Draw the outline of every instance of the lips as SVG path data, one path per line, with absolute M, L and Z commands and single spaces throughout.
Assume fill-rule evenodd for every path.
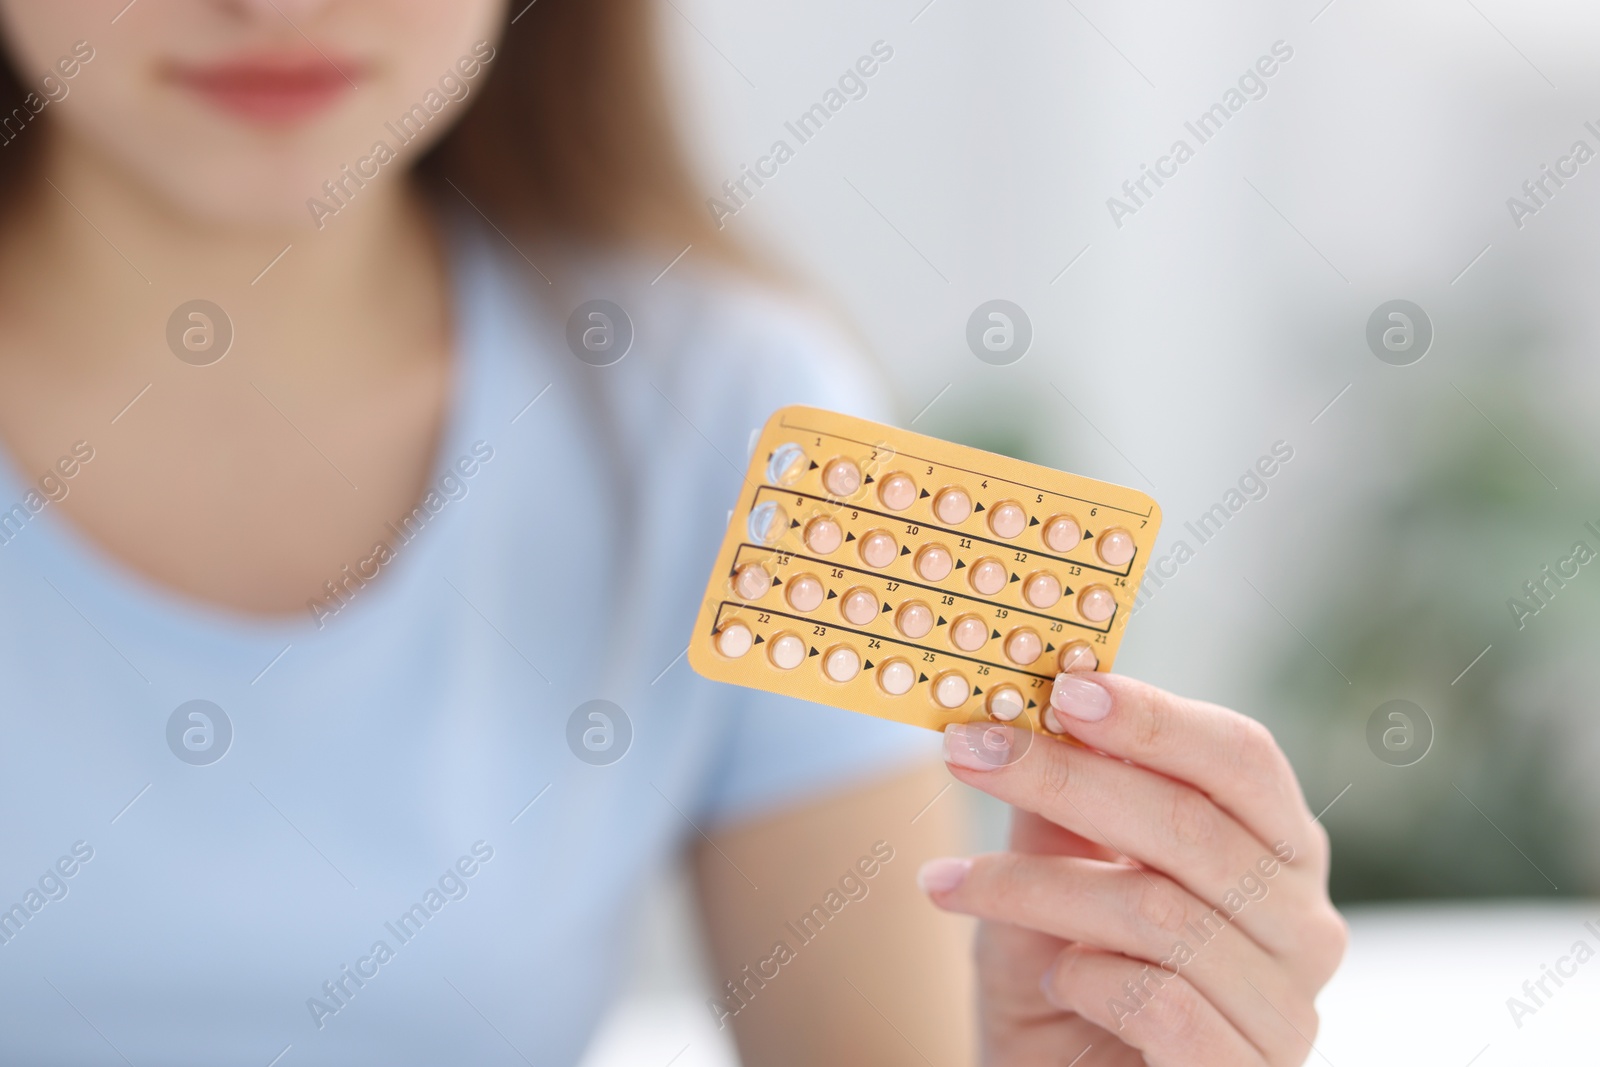
M 168 72 L 171 80 L 222 111 L 253 123 L 277 127 L 304 121 L 324 111 L 352 90 L 361 65 L 354 59 L 313 55 L 243 57 L 212 65 L 173 65 Z

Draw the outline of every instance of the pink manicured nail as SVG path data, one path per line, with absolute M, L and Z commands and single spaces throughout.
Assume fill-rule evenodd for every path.
M 1112 703 L 1111 694 L 1101 685 L 1081 675 L 1063 673 L 1057 676 L 1053 685 L 1051 700 L 1051 708 L 1080 721 L 1095 722 L 1103 720 L 1110 712 Z
M 1011 733 L 1009 729 L 993 725 L 956 723 L 945 726 L 944 734 L 944 755 L 947 762 L 966 769 L 984 771 L 992 770 L 1007 763 L 1011 748 Z
M 960 886 L 965 880 L 972 867 L 972 860 L 965 858 L 941 858 L 929 861 L 922 865 L 917 874 L 917 881 L 920 889 L 925 893 L 939 893 L 952 891 Z

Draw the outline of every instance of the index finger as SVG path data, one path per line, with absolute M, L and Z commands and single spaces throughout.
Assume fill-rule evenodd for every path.
M 1219 705 L 1184 698 L 1126 676 L 1077 671 L 1056 677 L 1045 724 L 1090 746 L 1186 783 L 1202 792 L 1263 841 L 1304 841 L 1311 815 L 1290 764 L 1265 725 Z

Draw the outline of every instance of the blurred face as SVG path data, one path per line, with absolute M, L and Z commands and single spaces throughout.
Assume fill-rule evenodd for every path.
M 337 225 L 328 215 L 360 200 L 369 182 L 394 181 L 417 155 L 465 113 L 493 69 L 505 0 L 134 0 L 0 0 L 0 26 L 14 70 L 31 95 L 4 127 L 7 139 L 42 135 L 27 126 L 44 116 L 76 146 L 89 148 L 183 213 L 208 221 L 247 225 Z

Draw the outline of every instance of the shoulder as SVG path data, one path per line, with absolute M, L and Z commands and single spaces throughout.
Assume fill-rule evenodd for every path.
M 687 269 L 669 284 L 665 279 L 654 292 L 641 294 L 642 309 L 670 331 L 662 336 L 669 357 L 692 369 L 720 360 L 759 369 L 791 370 L 798 374 L 831 372 L 869 376 L 872 369 L 839 317 L 823 305 L 797 291 L 786 291 L 713 266 Z
M 688 457 L 711 461 L 712 468 L 743 465 L 755 432 L 778 408 L 799 403 L 885 422 L 892 418 L 882 375 L 839 315 L 804 294 L 755 281 L 689 253 L 674 262 L 672 252 L 616 254 L 535 252 L 532 262 L 492 231 L 463 233 L 456 268 L 461 317 L 472 337 L 468 344 L 489 363 L 490 377 L 519 392 L 554 383 L 553 395 L 571 398 L 563 417 L 569 435 L 592 436 L 607 449 L 650 467 Z M 585 327 L 589 324 L 626 336 L 626 355 L 602 367 L 580 357 Z M 606 317 L 590 318 L 596 308 Z
M 891 418 L 888 394 L 881 371 L 838 313 L 804 294 L 767 285 L 712 266 L 689 265 L 686 260 L 655 284 L 628 290 L 634 302 L 641 365 L 645 366 L 656 391 L 722 446 L 742 456 L 748 444 L 746 437 L 774 411 L 789 404 L 804 404 L 885 422 Z
M 637 251 L 600 254 L 569 249 L 536 251 L 533 260 L 480 226 L 465 226 L 457 234 L 457 289 L 467 315 L 494 323 L 502 351 L 535 347 L 554 359 L 571 358 L 570 319 L 583 307 L 602 300 L 620 310 L 622 321 L 612 325 L 630 334 L 628 354 L 610 378 L 614 387 L 628 388 L 642 375 L 664 390 L 668 382 L 680 383 L 697 395 L 737 393 L 774 404 L 809 403 L 881 420 L 889 416 L 882 374 L 838 310 L 802 290 L 755 280 L 689 249 L 676 261 L 670 252 Z

